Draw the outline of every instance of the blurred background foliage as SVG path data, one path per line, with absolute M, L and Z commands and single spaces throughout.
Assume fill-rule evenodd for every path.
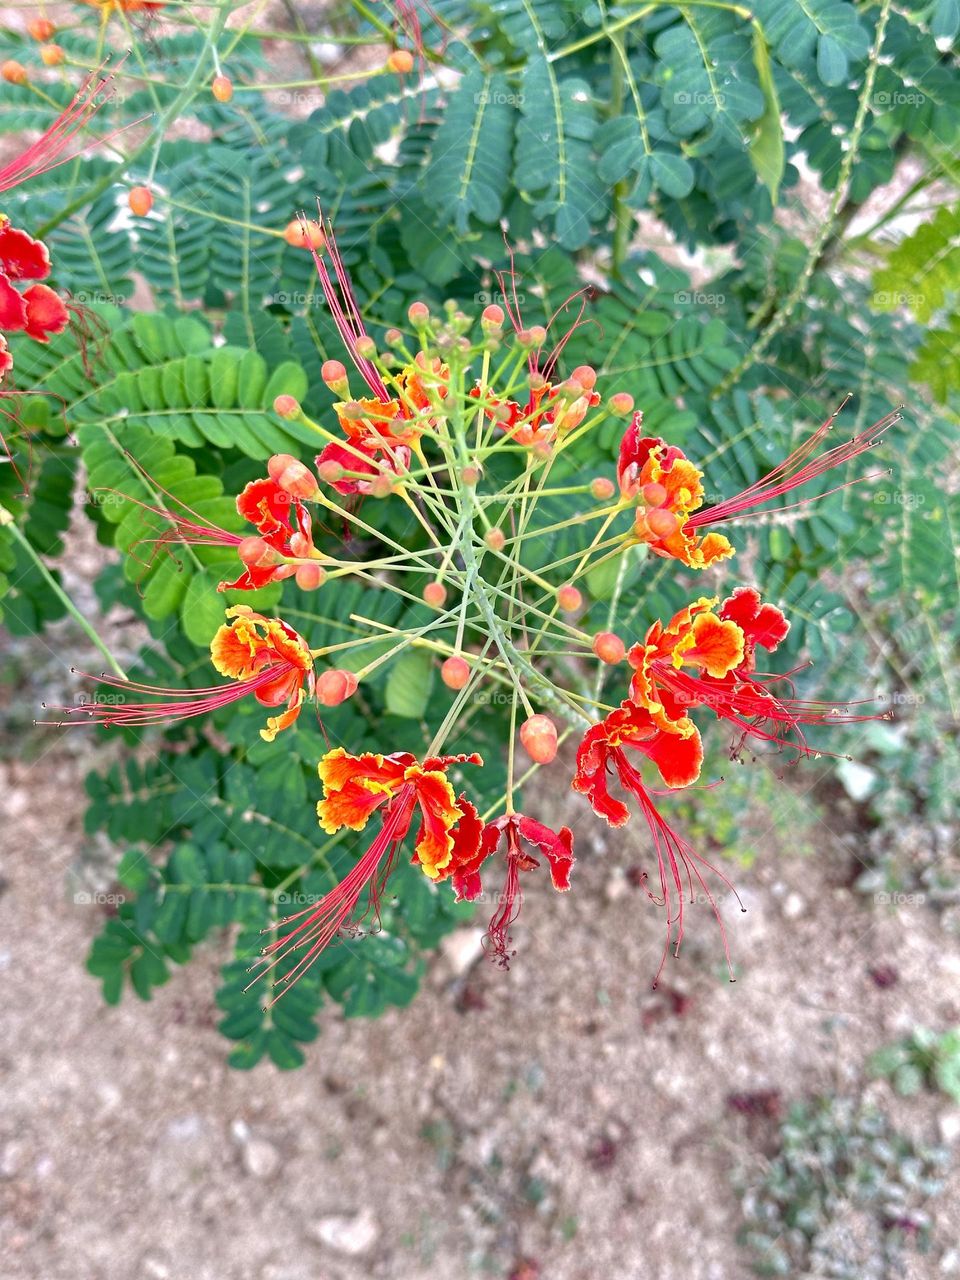
M 207 683 L 206 645 L 222 614 L 218 552 L 200 548 L 172 557 L 143 555 L 150 520 L 132 499 L 150 496 L 144 476 L 222 524 L 236 519 L 230 499 L 276 450 L 306 453 L 307 436 L 270 411 L 277 392 L 296 394 L 314 417 L 330 411 L 320 363 L 342 354 L 308 254 L 284 242 L 285 224 L 318 200 L 333 221 L 374 337 L 404 321 L 410 301 L 454 301 L 473 315 L 497 297 L 495 276 L 513 245 L 525 319 L 541 323 L 586 285 L 589 323 L 572 336 L 564 360 L 595 364 L 603 393 L 630 391 L 649 424 L 705 467 L 708 495 L 730 494 L 755 481 L 852 392 L 837 429 L 852 434 L 905 400 L 905 420 L 878 453 L 875 479 L 783 517 L 744 520 L 733 577 L 755 579 L 794 619 L 783 666 L 816 663 L 802 678 L 810 696 L 886 696 L 898 717 L 851 742 L 862 770 L 850 783 L 877 820 L 950 810 L 955 771 L 943 766 L 957 711 L 957 423 L 960 335 L 953 312 L 960 280 L 960 201 L 954 155 L 960 123 L 956 1 L 759 0 L 755 3 L 613 4 L 575 0 L 440 0 L 417 6 L 400 3 L 334 5 L 320 29 L 259 34 L 225 3 L 203 24 L 194 5 L 168 5 L 159 19 L 119 13 L 99 33 L 93 11 L 56 37 L 68 55 L 65 72 L 41 72 L 34 44 L 6 30 L 2 52 L 29 65 L 29 84 L 5 86 L 0 128 L 12 152 L 24 132 L 45 128 L 105 46 L 129 51 L 93 131 L 129 130 L 6 197 L 5 213 L 49 244 L 56 285 L 82 306 L 85 322 L 47 347 L 17 341 L 5 438 L 29 491 L 10 466 L 0 467 L 0 498 L 20 530 L 0 529 L 4 624 L 15 634 L 33 634 L 64 613 L 55 585 L 77 501 L 103 547 L 115 548 L 96 584 L 101 605 L 132 611 L 152 633 L 141 671 L 162 684 Z M 415 875 L 397 875 L 380 936 L 332 950 L 270 1014 L 244 985 L 261 929 L 329 886 L 351 857 L 349 842 L 317 840 L 315 766 L 326 744 L 305 716 L 276 752 L 258 741 L 248 707 L 160 735 L 128 732 L 124 756 L 89 778 L 88 831 L 105 832 L 125 852 L 117 874 L 127 898 L 94 943 L 88 964 L 113 1002 L 128 984 L 145 999 L 211 930 L 234 924 L 238 943 L 217 998 L 235 1066 L 300 1064 L 324 999 L 367 1017 L 416 994 L 422 956 L 464 913 Z M 324 720 L 331 738 L 362 748 L 422 748 L 427 704 L 435 723 L 449 696 L 415 653 L 381 669 L 359 697 Z M 320 646 L 357 632 L 357 614 L 395 623 L 403 602 L 359 587 L 305 595 L 287 587 L 283 615 Z M 618 630 L 632 636 L 697 589 L 671 562 L 638 567 L 621 604 Z M 484 752 L 482 809 L 502 788 L 497 718 L 488 707 L 470 723 L 470 747 Z M 609 475 L 619 439 L 614 424 L 578 445 L 570 472 Z M 419 536 L 400 504 L 374 504 L 370 518 L 401 540 Z M 126 192 L 140 183 L 152 187 L 155 207 L 145 219 L 128 215 Z M 415 73 L 402 77 L 383 68 L 391 44 L 415 51 Z M 212 100 L 213 50 L 236 88 L 230 104 Z M 287 87 L 269 89 L 282 40 L 298 71 Z M 738 802 L 711 797 L 715 829 L 729 832 Z M 590 582 L 599 621 L 613 583 Z

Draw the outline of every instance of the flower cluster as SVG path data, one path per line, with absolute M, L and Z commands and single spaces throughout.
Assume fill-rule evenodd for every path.
M 525 874 L 544 864 L 555 890 L 567 891 L 574 862 L 572 830 L 554 830 L 517 810 L 518 788 L 539 767 L 559 768 L 561 734 L 577 741 L 572 786 L 612 828 L 630 823 L 632 801 L 648 832 L 651 867 L 645 887 L 664 912 L 666 938 L 661 962 L 681 945 L 689 895 L 704 893 L 726 937 L 711 877 L 733 886 L 672 828 L 660 809 L 660 797 L 698 783 L 704 763 L 702 731 L 713 717 L 728 723 L 734 757 L 745 747 L 809 755 L 808 729 L 873 717 L 870 711 L 798 698 L 790 670 L 779 676 L 763 669 L 790 631 L 785 613 L 751 586 L 698 596 L 668 619 L 650 619 L 644 635 L 615 632 L 620 586 L 603 606 L 607 630 L 589 630 L 586 578 L 600 563 L 653 556 L 676 562 L 679 572 L 702 573 L 735 555 L 725 529 L 750 514 L 786 511 L 815 494 L 784 498 L 874 446 L 899 415 L 825 449 L 834 414 L 779 465 L 744 492 L 706 506 L 702 472 L 679 448 L 647 434 L 625 390 L 601 400 L 594 368 L 581 364 L 564 378 L 558 370 L 564 346 L 583 318 L 583 299 L 558 341 L 546 327 L 524 325 L 511 274 L 499 278 L 504 299 L 473 319 L 449 305 L 440 316 L 418 301 L 408 309 L 405 328 L 387 330 L 380 348 L 367 331 L 329 224 L 302 222 L 302 231 L 350 364 L 328 358 L 320 373 L 335 399 L 327 421 L 314 421 L 291 396 L 278 396 L 274 411 L 315 433 L 318 449 L 309 461 L 280 453 L 235 499 L 245 533 L 221 529 L 177 501 L 150 509 L 165 525 L 160 542 L 214 545 L 236 551 L 238 572 L 220 588 L 235 594 L 292 578 L 307 591 L 346 577 L 430 606 L 430 620 L 390 627 L 355 614 L 356 642 L 316 648 L 283 621 L 235 604 L 211 644 L 212 663 L 226 683 L 180 692 L 109 679 L 121 696 L 61 710 L 61 720 L 128 726 L 199 715 L 248 696 L 272 712 L 260 734 L 269 741 L 292 728 L 309 704 L 320 718 L 411 646 L 433 654 L 449 692 L 440 724 L 423 752 L 330 748 L 319 762 L 318 826 L 330 836 L 374 828 L 373 838 L 341 882 L 319 902 L 284 920 L 265 950 L 258 976 L 288 958 L 274 991 L 287 990 L 325 948 L 379 914 L 385 886 L 407 840 L 411 861 L 437 890 L 470 902 L 491 895 L 496 904 L 486 936 L 490 954 L 506 967 Z M 461 741 L 485 685 L 509 708 L 507 787 L 483 814 L 475 781 L 482 757 Z M 623 420 L 615 475 L 583 477 L 567 464 L 580 440 L 611 416 Z M 415 535 L 401 542 L 376 515 L 379 502 L 403 503 Z M 562 531 L 581 539 L 573 555 L 529 554 Z M 570 516 L 550 521 L 545 499 L 562 499 Z M 530 758 L 525 777 L 517 777 L 520 751 Z M 614 702 L 604 701 L 606 681 L 616 685 Z

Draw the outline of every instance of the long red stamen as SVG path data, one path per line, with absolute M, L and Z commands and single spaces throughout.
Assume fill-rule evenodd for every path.
M 497 909 L 491 919 L 484 940 L 484 944 L 489 943 L 491 947 L 491 957 L 502 969 L 509 969 L 510 957 L 516 953 L 509 950 L 512 940 L 509 935 L 509 928 L 518 917 L 522 906 L 522 893 L 520 885 L 519 864 L 521 855 L 519 849 L 515 847 L 508 852 L 506 877 Z M 512 844 L 516 847 L 516 838 L 514 834 Z
M 114 689 L 137 695 L 147 695 L 162 700 L 150 702 L 108 702 L 95 699 L 89 703 L 48 708 L 46 703 L 41 703 L 42 708 L 62 712 L 62 719 L 54 721 L 38 720 L 36 724 L 62 727 L 67 724 L 99 724 L 107 726 L 137 726 L 185 719 L 209 713 L 239 700 L 272 683 L 286 671 L 295 669 L 291 662 L 281 661 L 267 664 L 251 678 L 201 689 L 165 688 L 119 678 L 106 673 L 96 676 L 70 668 L 73 673 Z
M 647 889 L 651 900 L 666 910 L 666 936 L 660 962 L 652 985 L 656 989 L 671 945 L 674 956 L 678 956 L 684 933 L 684 897 L 689 890 L 691 904 L 694 900 L 693 877 L 698 883 L 710 905 L 719 927 L 730 980 L 735 981 L 725 927 L 715 898 L 701 872 L 701 867 L 715 875 L 735 897 L 741 910 L 746 909 L 734 886 L 724 873 L 699 855 L 688 842 L 670 827 L 652 801 L 639 773 L 629 763 L 619 748 L 613 754 L 621 782 L 636 798 L 650 830 L 657 859 L 660 888 L 660 896 Z M 686 889 L 681 868 L 687 879 Z
M 773 676 L 740 675 L 736 684 L 727 684 L 697 677 L 657 662 L 656 667 L 657 682 L 693 708 L 701 704 L 737 726 L 744 738 L 749 737 L 797 751 L 798 756 L 828 756 L 845 760 L 850 757 L 807 744 L 802 725 L 828 725 L 857 723 L 890 718 L 890 712 L 854 713 L 847 708 L 870 704 L 874 700 L 867 699 L 841 705 L 794 697 L 783 698 L 770 691 L 769 685 L 782 680 L 793 688 L 788 676 Z M 763 726 L 765 721 L 786 727 L 786 732 L 795 735 L 794 741 Z
M 105 100 L 104 91 L 110 86 L 113 75 L 102 75 L 102 67 L 89 74 L 67 107 L 41 137 L 0 170 L 0 194 L 73 158 L 79 153 L 71 150 L 69 154 L 64 154 L 77 134 L 81 132 Z M 103 138 L 91 139 L 90 145 L 103 143 L 121 131 L 117 130 Z
M 855 458 L 877 445 L 885 432 L 903 418 L 900 409 L 892 412 L 864 431 L 815 458 L 808 460 L 830 430 L 846 399 L 823 424 L 781 463 L 758 481 L 734 497 L 691 514 L 685 523 L 690 530 L 735 519 L 788 493 Z M 825 494 L 818 494 L 792 504 L 768 509 L 767 514 L 791 510 Z M 831 493 L 876 477 L 872 474 L 845 482 L 826 492 Z
M 318 218 L 334 268 L 337 284 L 332 279 L 322 256 L 310 243 L 305 215 L 300 215 L 305 234 L 305 242 L 310 246 L 328 308 L 335 323 L 344 345 L 359 373 L 375 396 L 384 403 L 392 399 L 374 363 L 358 354 L 357 344 L 360 339 L 368 337 L 351 283 L 335 240 L 332 225 L 318 208 Z
M 415 789 L 408 784 L 399 791 L 385 813 L 382 828 L 369 848 L 339 884 L 325 896 L 316 907 L 309 907 L 269 928 L 284 929 L 288 932 L 263 948 L 261 962 L 269 960 L 248 986 L 247 990 L 290 955 L 303 948 L 308 949 L 291 970 L 277 979 L 276 985 L 283 987 L 268 1004 L 272 1004 L 298 981 L 323 951 L 343 929 L 357 927 L 370 913 L 379 922 L 380 902 L 385 884 L 395 864 L 397 851 L 409 827 L 416 798 Z M 364 889 L 369 889 L 369 903 L 358 917 L 355 913 Z

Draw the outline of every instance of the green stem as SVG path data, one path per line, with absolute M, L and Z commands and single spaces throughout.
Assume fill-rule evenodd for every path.
M 12 514 L 0 505 L 0 527 L 5 527 L 10 530 L 14 538 L 26 553 L 50 588 L 68 612 L 107 661 L 116 675 L 123 680 L 128 680 L 127 675 L 117 660 L 91 624 L 83 615 L 41 559 L 21 529 L 14 523 Z

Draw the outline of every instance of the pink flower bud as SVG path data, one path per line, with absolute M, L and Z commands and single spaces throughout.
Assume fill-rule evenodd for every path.
M 606 477 L 595 477 L 591 483 L 590 488 L 592 496 L 599 501 L 609 500 L 614 495 L 616 488 L 612 480 Z
M 339 463 L 332 460 L 328 460 L 319 464 L 318 469 L 318 473 L 321 479 L 326 483 L 333 484 L 341 480 L 344 474 L 344 467 Z
M 539 764 L 549 764 L 556 758 L 558 743 L 557 729 L 552 720 L 544 714 L 536 714 L 526 720 L 520 729 L 519 734 L 523 746 L 532 760 Z
M 603 662 L 611 665 L 615 665 L 622 661 L 625 655 L 625 645 L 621 638 L 611 632 L 600 632 L 595 635 L 592 644 L 595 655 Z
M 321 367 L 321 376 L 326 386 L 338 396 L 343 397 L 349 395 L 349 388 L 346 367 L 338 360 L 326 360 Z
M 341 669 L 330 669 L 325 671 L 317 677 L 315 688 L 317 698 L 321 705 L 331 707 L 339 705 L 354 694 L 358 686 L 358 678 L 354 673 Z
M 425 586 L 423 592 L 423 598 L 425 602 L 432 607 L 437 608 L 441 608 L 446 600 L 447 594 L 446 589 L 441 582 L 434 581 Z
M 655 482 L 646 483 L 642 488 L 642 496 L 645 504 L 650 507 L 661 507 L 666 501 L 668 497 L 668 491 L 662 484 Z
M 470 666 L 462 656 L 451 656 L 444 661 L 441 668 L 441 676 L 444 684 L 451 689 L 456 690 L 462 689 L 467 683 L 470 677 Z
M 297 567 L 295 575 L 297 586 L 305 590 L 313 590 L 319 588 L 323 583 L 326 577 L 326 571 L 319 563 L 311 562 Z
M 503 309 L 498 304 L 490 304 L 484 308 L 481 314 L 481 324 L 484 329 L 493 329 L 502 327 L 505 317 Z
M 481 471 L 477 465 L 473 464 L 469 464 L 463 468 L 461 475 L 463 482 L 467 486 L 472 487 L 476 485 L 480 479 Z
M 644 516 L 647 528 L 658 538 L 666 538 L 674 534 L 679 526 L 679 520 L 673 512 L 662 508 L 655 508 L 645 512 Z M 638 524 L 641 517 L 638 512 Z
M 625 392 L 617 392 L 610 397 L 608 403 L 611 411 L 620 416 L 627 416 L 633 412 L 634 404 L 634 400 L 632 396 Z
M 597 374 L 595 369 L 588 365 L 581 365 L 574 369 L 570 376 L 571 380 L 579 384 L 585 391 L 592 391 L 597 381 Z
M 557 601 L 561 610 L 565 612 L 574 612 L 582 606 L 583 600 L 582 594 L 573 584 L 565 584 L 557 590 Z
M 294 497 L 307 500 L 315 497 L 319 488 L 316 478 L 307 466 L 289 454 L 275 454 L 268 461 L 268 472 L 271 478 L 287 493 Z
M 278 556 L 276 551 L 266 543 L 264 539 L 256 536 L 250 536 L 245 538 L 237 545 L 238 556 L 247 567 L 265 567 L 278 564 Z
M 429 321 L 430 315 L 428 307 L 421 301 L 416 301 L 409 306 L 408 311 L 408 318 L 411 324 L 416 328 L 425 327 Z
M 496 552 L 502 551 L 506 540 L 505 535 L 501 529 L 495 527 L 488 530 L 485 535 L 484 540 L 487 546 L 492 550 Z
M 299 403 L 297 399 L 291 395 L 287 394 L 280 394 L 275 399 L 273 403 L 274 411 L 283 418 L 288 419 L 293 419 L 299 417 L 302 411 Z

